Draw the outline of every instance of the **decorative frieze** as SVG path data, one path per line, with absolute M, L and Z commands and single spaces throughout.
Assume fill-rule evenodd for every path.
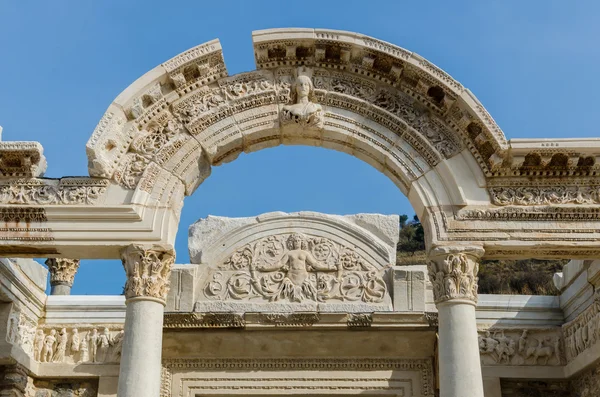
M 523 329 L 508 328 L 504 329 L 489 329 L 479 331 L 478 341 L 481 360 L 483 365 L 551 365 L 558 366 L 564 364 L 563 345 L 560 329 Z
M 37 324 L 37 322 L 28 316 L 21 310 L 15 306 L 12 307 L 6 326 L 6 341 L 13 344 L 21 347 L 26 354 L 33 355 L 34 349 L 34 341 Z
M 62 284 L 72 286 L 74 281 L 75 276 L 79 267 L 80 259 L 54 258 L 48 258 L 45 262 L 48 267 L 50 275 L 50 281 L 51 285 Z
M 84 178 L 64 178 L 59 181 L 43 179 L 19 179 L 0 181 L 0 204 L 55 205 L 92 205 L 97 204 L 105 193 L 110 182 L 104 179 Z
M 243 328 L 245 325 L 245 321 L 243 315 L 235 313 L 193 313 L 166 313 L 164 317 L 164 328 L 169 329 L 202 328 Z
M 516 207 L 511 206 L 500 208 L 485 208 L 467 209 L 459 211 L 454 219 L 461 220 L 502 221 L 502 222 L 519 221 L 548 221 L 552 222 L 561 221 L 595 221 L 600 220 L 600 207 L 568 207 L 546 206 L 524 207 Z
M 125 295 L 127 299 L 138 298 L 152 298 L 164 302 L 168 294 L 170 274 L 175 259 L 173 250 L 165 250 L 158 247 L 149 247 L 138 245 L 130 245 L 123 250 L 121 255 L 123 264 L 127 277 L 125 288 Z
M 261 313 L 259 321 L 264 324 L 285 327 L 307 327 L 319 322 L 320 318 L 319 313 Z
M 438 247 L 430 253 L 430 262 L 428 266 L 429 276 L 430 280 L 433 285 L 434 302 L 439 303 L 451 300 L 465 300 L 477 303 L 477 297 L 479 261 L 484 251 L 478 247 Z
M 324 302 L 329 301 L 381 303 L 388 294 L 387 285 L 383 277 L 387 269 L 379 269 L 369 263 L 351 248 L 340 245 L 327 238 L 293 233 L 268 236 L 238 249 L 210 274 L 203 290 L 208 299 L 217 300 L 254 300 L 300 302 L 307 301 Z
M 587 350 L 599 343 L 600 343 L 600 293 L 596 292 L 594 300 L 589 307 L 580 314 L 572 321 L 563 325 L 563 332 L 565 340 L 565 351 L 567 360 L 571 361 Z
M 367 328 L 372 326 L 373 321 L 373 317 L 372 313 L 351 313 L 347 315 L 347 324 L 349 328 Z
M 557 186 L 518 186 L 494 187 L 488 188 L 493 205 L 540 205 L 573 204 L 600 204 L 600 186 Z
M 99 332 L 98 328 L 88 326 L 76 328 L 60 327 L 51 327 L 46 325 L 36 329 L 33 345 L 33 359 L 39 362 L 50 363 L 110 363 L 119 362 L 121 354 L 124 333 L 122 329 L 104 327 Z

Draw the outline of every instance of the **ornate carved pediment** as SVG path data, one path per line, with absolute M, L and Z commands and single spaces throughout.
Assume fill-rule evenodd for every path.
M 201 271 L 196 281 L 199 292 L 194 311 L 201 312 L 296 312 L 339 311 L 361 313 L 391 310 L 390 281 L 391 265 L 395 258 L 398 217 L 367 214 L 338 216 L 307 212 L 288 214 L 279 212 L 260 215 L 255 218 L 231 218 L 211 217 L 200 220 L 191 226 L 189 241 L 191 263 L 199 263 Z
M 323 302 L 327 301 L 381 303 L 388 294 L 387 285 L 384 279 L 387 268 L 378 268 L 370 263 L 352 248 L 333 242 L 331 239 L 297 233 L 267 236 L 235 250 L 224 262 L 219 264 L 212 270 L 204 288 L 204 293 L 208 299 L 225 300 L 252 300 L 298 302 L 308 301 Z

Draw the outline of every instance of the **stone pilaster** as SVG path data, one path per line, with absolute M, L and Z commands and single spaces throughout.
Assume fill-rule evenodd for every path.
M 438 311 L 440 397 L 483 397 L 483 384 L 479 353 L 475 309 L 477 301 L 477 288 L 479 261 L 484 252 L 481 247 L 452 246 L 454 247 L 441 246 L 431 250 L 429 257 L 431 261 L 428 266 L 429 276 L 433 286 L 434 298 Z
M 45 263 L 48 267 L 50 275 L 51 295 L 69 295 L 74 281 L 75 276 L 79 267 L 80 259 L 55 258 L 48 258 Z
M 127 276 L 125 291 L 127 308 L 126 312 L 125 329 L 117 393 L 118 397 L 159 397 L 160 393 L 162 338 L 164 307 L 169 289 L 169 279 L 174 260 L 174 251 L 160 247 L 136 245 L 130 245 L 122 251 L 122 260 Z

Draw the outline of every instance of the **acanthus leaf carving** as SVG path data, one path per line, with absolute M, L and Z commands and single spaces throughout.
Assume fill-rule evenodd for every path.
M 479 259 L 483 253 L 483 249 L 476 247 L 469 248 L 455 247 L 440 247 L 430 255 L 430 262 L 428 268 L 430 281 L 433 285 L 434 301 L 438 303 L 456 299 L 471 301 L 476 303 L 477 299 Z
M 127 299 L 142 297 L 156 299 L 165 303 L 169 288 L 171 270 L 174 262 L 174 253 L 170 250 L 166 250 L 154 247 L 148 247 L 137 245 L 130 245 L 122 251 L 122 260 L 127 276 L 127 281 L 125 287 L 125 295 Z
M 64 284 L 72 286 L 74 279 L 76 273 L 79 267 L 80 260 L 76 259 L 58 258 L 48 258 L 45 262 L 48 267 L 50 275 L 50 279 L 51 285 L 60 284 Z

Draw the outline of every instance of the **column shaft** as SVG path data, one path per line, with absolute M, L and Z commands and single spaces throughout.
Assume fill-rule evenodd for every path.
M 170 273 L 174 260 L 174 255 L 172 251 L 163 249 L 159 247 L 148 247 L 137 245 L 131 245 L 122 251 L 122 259 L 127 275 L 125 290 L 127 308 L 117 393 L 119 397 L 160 397 L 161 381 L 162 333 L 164 308 L 169 286 Z
M 440 397 L 484 397 L 483 390 L 483 383 L 479 351 L 475 309 L 477 300 L 477 275 L 479 266 L 478 262 L 484 251 L 479 247 L 447 247 L 443 246 L 435 249 L 430 253 L 429 276 L 433 286 L 434 297 L 438 311 Z
M 158 302 L 149 300 L 134 300 L 127 303 L 124 339 L 120 365 L 118 397 L 156 397 L 160 396 L 161 377 L 162 332 L 164 305 Z
M 483 397 L 483 386 L 475 314 L 475 307 L 471 304 L 450 302 L 438 304 L 439 334 L 439 355 L 440 397 Z

